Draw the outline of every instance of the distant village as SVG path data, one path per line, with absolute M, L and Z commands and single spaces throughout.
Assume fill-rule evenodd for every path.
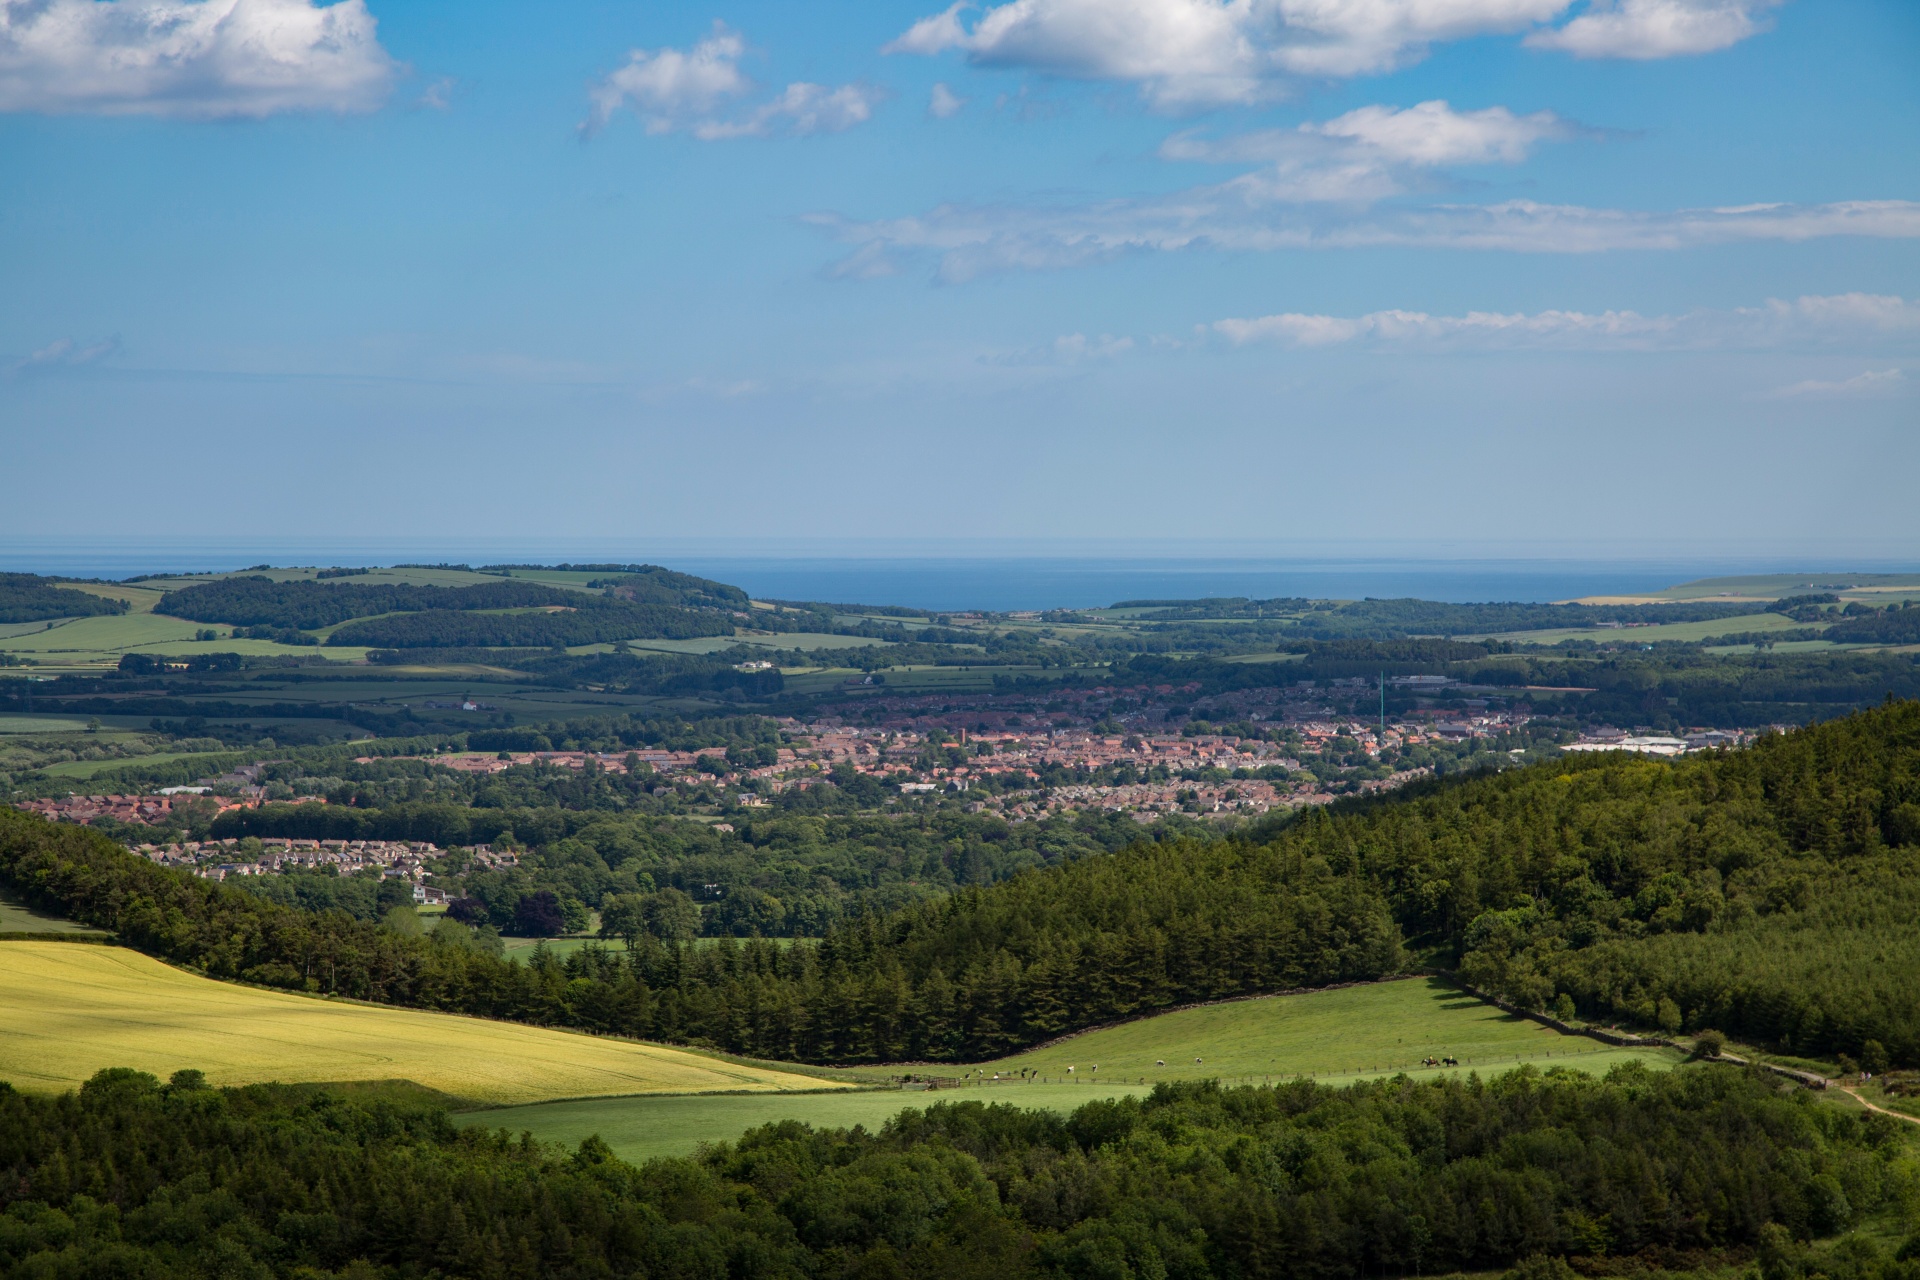
M 1326 693 L 1309 683 L 1197 697 L 1197 685 L 1058 690 L 1040 701 L 1032 693 L 969 695 L 878 695 L 827 708 L 814 718 L 777 720 L 784 741 L 771 763 L 732 768 L 710 751 L 465 751 L 421 757 L 450 770 L 484 776 L 530 765 L 653 776 L 657 795 L 694 782 L 719 789 L 723 811 L 769 807 L 785 792 L 822 785 L 836 769 L 848 768 L 908 797 L 942 798 L 1019 823 L 1086 809 L 1126 814 L 1145 824 L 1172 813 L 1214 817 L 1255 816 L 1396 788 L 1433 773 L 1431 765 L 1405 766 L 1381 775 L 1379 761 L 1423 745 L 1456 746 L 1519 731 L 1533 719 L 1529 711 L 1439 677 L 1409 676 L 1392 681 L 1396 691 L 1432 695 L 1452 685 L 1445 701 L 1418 698 L 1419 710 L 1389 720 L 1337 714 Z M 443 853 L 428 843 L 284 839 L 241 861 L 235 840 L 138 845 L 154 862 L 192 867 L 210 879 L 328 865 L 341 874 L 373 873 L 411 881 L 418 902 L 434 901 L 424 864 Z M 188 787 L 172 787 L 152 795 L 74 796 L 23 801 L 19 806 L 57 820 L 177 827 L 176 811 L 189 804 L 201 816 L 268 803 L 258 764 Z M 1668 738 L 1601 727 L 1553 745 L 1570 752 L 1621 751 L 1667 756 L 1740 744 L 1751 734 L 1710 729 Z M 479 847 L 471 851 L 478 866 L 510 865 L 515 855 Z M 1365 680 L 1333 681 L 1335 695 L 1362 691 Z M 1324 778 L 1360 765 L 1355 778 L 1331 787 Z M 326 803 L 324 796 L 283 796 L 274 803 Z M 1325 759 L 1342 762 L 1335 769 L 1311 767 Z

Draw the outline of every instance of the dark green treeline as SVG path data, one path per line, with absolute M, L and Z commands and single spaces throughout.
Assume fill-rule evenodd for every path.
M 1599 1082 L 1572 1072 L 1515 1072 L 1492 1083 L 1386 1081 L 1337 1091 L 1306 1084 L 1223 1090 L 1214 1085 L 1161 1086 L 1150 1098 L 1088 1103 L 1069 1117 L 968 1102 L 906 1112 L 877 1134 L 775 1123 L 692 1158 L 623 1165 L 595 1138 L 571 1153 L 484 1129 L 456 1129 L 444 1113 L 396 1101 L 263 1086 L 215 1092 L 184 1071 L 169 1085 L 125 1069 L 102 1072 L 75 1094 L 43 1100 L 0 1089 L 0 1276 L 153 1279 L 183 1276 L 362 1280 L 437 1275 L 506 1280 L 589 1277 L 985 1277 L 1304 1277 L 1313 1280 L 1485 1268 L 1568 1255 L 1710 1260 L 1758 1243 L 1770 1280 L 1794 1276 L 1795 1240 L 1830 1235 L 1888 1204 L 1912 1161 L 1894 1120 L 1819 1105 L 1728 1067 L 1653 1074 L 1635 1066 Z M 1823 1274 L 1848 1280 L 1917 1280 L 1920 1258 L 1855 1238 L 1827 1253 Z

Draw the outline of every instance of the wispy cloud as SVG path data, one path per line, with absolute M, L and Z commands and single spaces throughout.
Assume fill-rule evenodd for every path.
M 1906 380 L 1903 370 L 1898 367 L 1875 371 L 1866 371 L 1850 378 L 1834 381 L 1807 380 L 1779 388 L 1769 393 L 1769 398 L 1859 398 L 1889 395 L 1902 390 Z
M 1920 304 L 1897 296 L 1853 293 L 1771 301 L 1756 307 L 1696 310 L 1676 315 L 1645 315 L 1629 310 L 1590 312 L 1551 310 L 1534 313 L 1470 312 L 1456 316 L 1394 309 L 1347 317 L 1293 312 L 1215 321 L 1207 329 L 1235 346 L 1270 343 L 1293 349 L 1362 344 L 1395 349 L 1544 348 L 1592 350 L 1653 350 L 1803 346 L 1895 339 L 1909 345 L 1920 336 Z
M 707 141 L 775 135 L 801 136 L 842 131 L 866 121 L 885 94 L 873 86 L 850 84 L 834 87 L 795 81 L 771 98 L 729 116 L 721 109 L 753 91 L 754 83 L 738 68 L 747 46 L 740 35 L 716 21 L 711 34 L 688 49 L 631 50 L 626 63 L 591 88 L 589 114 L 579 127 L 583 137 L 591 137 L 604 129 L 624 106 L 641 116 L 648 134 L 683 132 Z
M 0 3 L 0 111 L 171 116 L 193 118 L 252 117 L 302 110 L 361 111 L 383 103 L 399 68 L 377 41 L 376 22 L 361 0 L 322 5 L 301 0 L 6 0 Z
M 1587 9 L 1560 28 L 1531 34 L 1525 42 L 1530 47 L 1560 50 L 1585 58 L 1657 59 L 1719 51 L 1766 29 L 1766 13 L 1785 0 L 1596 0 Z
M 957 96 L 945 83 L 936 83 L 930 92 L 927 113 L 936 119 L 947 119 L 957 114 L 965 106 L 967 99 Z
M 445 76 L 436 79 L 425 87 L 416 102 L 417 107 L 433 110 L 444 110 L 449 107 L 453 91 L 457 83 L 453 77 Z
M 1444 167 L 1520 163 L 1542 142 L 1570 137 L 1577 129 L 1549 111 L 1517 116 L 1505 107 L 1458 112 L 1442 99 L 1402 109 L 1378 105 L 1364 107 L 1328 121 L 1306 123 L 1292 129 L 1266 130 L 1212 139 L 1192 130 L 1175 135 L 1163 143 L 1158 154 L 1166 160 L 1263 165 L 1263 169 L 1239 179 L 1248 196 L 1271 202 L 1372 202 L 1398 195 L 1427 181 L 1416 175 Z
M 962 1 L 921 19 L 884 48 L 884 52 L 929 55 L 957 49 L 977 65 L 1025 69 L 1065 77 L 1135 83 L 1152 104 L 1168 108 L 1261 101 L 1283 93 L 1287 77 L 1353 76 L 1388 71 L 1423 57 L 1432 45 L 1472 37 L 1530 32 L 1533 43 L 1591 57 L 1664 57 L 1720 49 L 1763 28 L 1756 15 L 1780 0 L 1595 0 L 1562 29 L 1542 29 L 1574 7 L 1574 0 L 1018 0 L 985 7 L 969 27 L 965 15 L 978 6 Z
M 1486 205 L 1448 204 L 1354 212 L 1337 206 L 1307 207 L 1310 194 L 1283 184 L 1276 190 L 1256 174 L 1230 182 L 1146 200 L 1111 200 L 1076 206 L 941 206 L 921 216 L 867 222 L 820 214 L 809 220 L 854 249 L 830 274 L 857 277 L 895 273 L 917 258 L 933 258 L 937 280 L 954 284 L 1003 271 L 1064 269 L 1108 261 L 1127 255 L 1200 250 L 1252 251 L 1410 247 L 1534 253 L 1591 253 L 1626 250 L 1671 250 L 1740 242 L 1808 240 L 1834 236 L 1920 238 L 1920 202 L 1868 201 L 1652 211 L 1601 209 L 1518 200 Z
M 116 353 L 120 347 L 119 338 L 109 338 L 83 345 L 70 338 L 60 338 L 11 363 L 7 368 L 9 376 L 18 376 L 35 370 L 89 365 Z

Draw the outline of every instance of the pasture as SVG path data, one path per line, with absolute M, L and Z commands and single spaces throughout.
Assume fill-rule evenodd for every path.
M 873 1128 L 901 1110 L 943 1100 L 978 1100 L 1065 1111 L 1096 1098 L 1146 1093 L 1157 1082 L 1217 1078 L 1230 1085 L 1309 1076 L 1334 1085 L 1402 1072 L 1417 1077 L 1442 1074 L 1448 1069 L 1419 1067 L 1423 1057 L 1457 1057 L 1462 1071 L 1495 1074 L 1522 1064 L 1569 1067 L 1597 1074 L 1628 1060 L 1665 1068 L 1681 1061 L 1674 1051 L 1613 1048 L 1587 1038 L 1562 1035 L 1462 994 L 1436 980 L 1416 978 L 1328 991 L 1262 998 L 1178 1011 L 1072 1037 L 1053 1046 L 970 1067 L 939 1065 L 893 1069 L 967 1079 L 973 1083 L 932 1093 L 892 1089 L 840 1095 L 785 1095 L 777 1097 L 615 1098 L 530 1106 L 466 1115 L 462 1122 L 532 1132 L 539 1138 L 573 1143 L 596 1132 L 626 1159 L 690 1153 L 700 1142 L 729 1140 L 748 1128 L 780 1119 L 799 1119 L 818 1126 L 864 1125 Z M 1035 1073 L 1026 1082 L 1016 1077 L 1022 1067 Z
M 1087 1076 L 1116 1077 L 1129 1082 L 1213 1078 L 1258 1080 L 1270 1076 L 1353 1077 L 1406 1071 L 1417 1075 L 1423 1057 L 1457 1057 L 1462 1069 L 1488 1070 L 1532 1060 L 1542 1067 L 1617 1061 L 1620 1052 L 1586 1037 L 1570 1037 L 1506 1013 L 1433 978 L 1412 978 L 1316 992 L 1254 999 L 1186 1009 L 1075 1036 L 1053 1046 L 978 1065 L 978 1072 L 1008 1075 L 1028 1070 L 1047 1082 Z
M 349 1003 L 212 981 L 119 947 L 5 940 L 0 950 L 0 1077 L 25 1090 L 48 1092 L 73 1088 L 105 1066 L 129 1066 L 164 1077 L 181 1068 L 198 1068 L 217 1086 L 266 1081 L 313 1083 L 404 1079 L 473 1104 L 512 1104 L 581 1096 L 845 1088 L 848 1081 L 731 1062 L 690 1051 L 454 1015 Z
M 733 1140 L 749 1128 L 794 1118 L 820 1128 L 861 1126 L 874 1131 L 904 1109 L 951 1101 L 1009 1102 L 1028 1108 L 1067 1112 L 1093 1098 L 1148 1093 L 1146 1087 L 1093 1089 L 1061 1085 L 992 1089 L 909 1091 L 892 1088 L 820 1094 L 629 1098 L 568 1101 L 466 1113 L 456 1118 L 463 1125 L 532 1132 L 537 1139 L 573 1145 L 596 1133 L 623 1159 L 636 1163 L 653 1157 L 690 1155 L 700 1144 Z
M 58 916 L 46 914 L 0 890 L 0 935 L 11 933 L 52 933 L 103 937 L 108 936 L 105 931 Z
M 125 653 L 136 652 L 175 656 L 225 652 L 254 656 L 322 656 L 335 663 L 364 660 L 366 649 L 357 647 L 318 649 L 308 646 L 287 646 L 271 641 L 230 638 L 231 628 L 183 620 L 149 612 L 136 611 L 125 615 L 85 617 L 45 624 L 8 628 L 12 633 L 0 637 L 0 650 L 35 662 L 43 668 L 71 668 L 113 666 Z M 195 640 L 195 635 L 202 630 L 216 630 L 221 638 L 210 641 Z

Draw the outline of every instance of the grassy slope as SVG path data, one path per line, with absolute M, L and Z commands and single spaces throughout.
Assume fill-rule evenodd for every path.
M 1073 1037 L 1055 1046 L 969 1069 L 942 1065 L 926 1069 L 937 1075 L 1012 1073 L 1024 1066 L 1042 1071 L 1044 1083 L 985 1083 L 936 1096 L 996 1101 L 1066 1111 L 1094 1098 L 1146 1092 L 1153 1082 L 1209 1078 L 1237 1081 L 1307 1073 L 1338 1083 L 1408 1068 L 1411 1075 L 1438 1074 L 1414 1066 L 1422 1056 L 1456 1056 L 1465 1070 L 1499 1071 L 1524 1060 L 1542 1067 L 1561 1065 L 1597 1072 L 1634 1058 L 1662 1068 L 1680 1060 L 1671 1052 L 1614 1049 L 1582 1037 L 1567 1037 L 1469 998 L 1434 980 L 1412 979 L 1301 995 L 1279 996 L 1179 1011 Z M 927 1094 L 888 1091 L 841 1095 L 790 1095 L 778 1097 L 620 1098 L 549 1104 L 470 1114 L 466 1121 L 572 1143 L 596 1132 L 627 1160 L 688 1153 L 701 1142 L 729 1140 L 752 1125 L 795 1118 L 820 1126 L 878 1125 L 905 1107 L 926 1105 Z M 1079 1083 L 1061 1083 L 1070 1064 Z
M 230 651 L 255 656 L 312 656 L 318 653 L 336 663 L 364 658 L 364 647 L 343 647 L 318 650 L 311 647 L 281 645 L 271 641 L 227 638 L 228 627 L 215 627 L 223 638 L 213 641 L 196 641 L 194 635 L 209 625 L 138 610 L 125 615 L 76 618 L 48 629 L 33 630 L 0 638 L 0 649 L 53 666 L 114 665 L 125 652 L 144 652 L 177 656 Z
M 130 1066 L 164 1076 L 179 1068 L 200 1068 L 214 1084 L 404 1079 L 473 1102 L 513 1103 L 604 1094 L 834 1088 L 833 1081 L 736 1064 L 692 1052 L 439 1013 L 349 1004 L 211 981 L 122 948 L 11 940 L 0 947 L 0 1077 L 20 1088 L 49 1091 L 74 1087 L 104 1066 Z
M 103 937 L 108 936 L 105 931 L 58 916 L 45 914 L 26 904 L 0 892 L 0 934 L 12 932 L 43 933 L 55 933 Z
M 1135 1081 L 1260 1077 L 1271 1074 L 1354 1075 L 1418 1069 L 1422 1057 L 1457 1057 L 1464 1067 L 1485 1067 L 1537 1059 L 1542 1066 L 1610 1052 L 1607 1046 L 1585 1037 L 1568 1037 L 1464 995 L 1435 979 L 1418 978 L 1295 995 L 1271 997 L 1182 1010 L 1075 1036 L 1059 1044 L 981 1065 L 984 1072 L 1018 1073 L 1023 1067 L 1050 1079 L 1087 1074 L 1096 1063 L 1101 1073 Z

